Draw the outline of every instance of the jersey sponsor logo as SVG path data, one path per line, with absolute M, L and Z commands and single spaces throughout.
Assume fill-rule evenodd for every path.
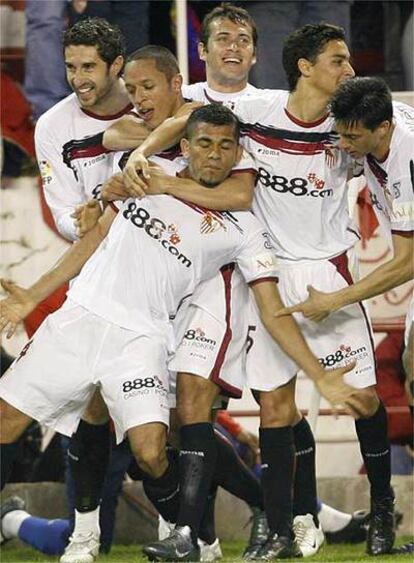
M 208 210 L 204 215 L 201 221 L 200 230 L 201 234 L 209 234 L 213 233 L 217 231 L 221 228 L 227 230 L 223 220 L 219 216 L 215 215 Z
M 136 378 L 132 380 L 127 380 L 122 383 L 122 391 L 124 394 L 124 400 L 128 400 L 129 398 L 141 395 L 147 395 L 151 393 L 163 396 L 167 396 L 167 391 L 160 377 L 156 375 L 143 378 Z
M 264 187 L 268 187 L 279 193 L 289 193 L 294 196 L 300 197 L 304 196 L 318 198 L 325 198 L 333 196 L 333 190 L 329 188 L 325 189 L 322 189 L 325 184 L 322 180 L 317 179 L 315 174 L 309 174 L 308 179 L 297 177 L 289 179 L 280 175 L 273 175 L 263 168 L 260 167 L 258 171 L 259 173 L 259 181 Z
M 280 151 L 272 149 L 264 148 L 260 148 L 257 150 L 258 154 L 266 156 L 278 156 L 280 155 Z
M 361 360 L 367 358 L 368 354 L 366 346 L 361 346 L 360 348 L 354 349 L 348 345 L 341 345 L 337 351 L 322 358 L 319 358 L 319 362 L 325 367 L 332 367 L 341 362 L 345 365 L 355 360 Z
M 52 168 L 49 162 L 45 160 L 43 160 L 39 162 L 39 167 L 43 186 L 48 186 L 46 185 L 50 184 L 53 179 L 52 170 Z
M 184 337 L 182 344 L 184 346 L 191 346 L 192 348 L 207 349 L 212 351 L 215 347 L 217 343 L 216 340 L 207 337 L 205 332 L 202 328 L 198 328 L 194 329 L 189 329 L 185 332 Z
M 124 218 L 128 220 L 136 227 L 144 230 L 147 235 L 160 243 L 162 247 L 178 260 L 182 264 L 189 269 L 192 263 L 191 260 L 181 253 L 176 246 L 181 240 L 178 231 L 177 226 L 173 224 L 167 225 L 161 220 L 157 218 L 152 218 L 146 209 L 136 206 L 138 205 L 134 202 L 128 204 L 127 208 L 123 212 Z
M 106 158 L 106 154 L 110 152 L 102 144 L 104 131 L 95 135 L 83 138 L 78 140 L 73 139 L 64 144 L 62 148 L 62 155 L 63 161 L 73 172 L 76 180 L 79 180 L 78 172 L 73 162 L 74 160 L 85 159 L 90 159 L 82 164 L 85 166 L 93 166 Z

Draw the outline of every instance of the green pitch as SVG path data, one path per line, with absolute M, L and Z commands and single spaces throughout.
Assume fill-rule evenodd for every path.
M 336 545 L 324 546 L 319 554 L 313 557 L 306 559 L 310 563 L 334 563 L 338 562 L 349 563 L 368 561 L 375 563 L 385 561 L 395 563 L 398 561 L 413 561 L 413 555 L 394 555 L 375 557 L 371 557 L 365 554 L 363 544 L 356 545 Z M 18 548 L 9 543 L 2 548 L 0 554 L 0 559 L 1 563 L 46 562 L 58 561 L 58 557 L 47 557 L 37 552 L 30 548 Z M 115 545 L 109 555 L 101 555 L 97 561 L 101 563 L 143 563 L 148 561 L 141 556 L 141 550 L 140 546 L 134 545 Z M 242 542 L 226 542 L 222 544 L 224 556 L 221 563 L 242 562 L 240 555 L 246 545 Z M 400 545 L 413 539 L 408 537 L 399 537 L 396 545 Z M 285 560 L 286 561 L 302 561 L 299 559 Z

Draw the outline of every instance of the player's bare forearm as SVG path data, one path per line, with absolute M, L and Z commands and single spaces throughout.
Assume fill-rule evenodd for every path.
M 254 175 L 247 172 L 235 175 L 227 179 L 214 189 L 206 188 L 191 179 L 175 177 L 170 177 L 167 182 L 165 192 L 174 196 L 207 208 L 220 211 L 223 210 L 247 210 L 251 208 L 254 189 Z
M 119 150 L 128 150 L 136 148 L 141 145 L 144 140 L 148 137 L 150 131 L 146 125 L 142 121 L 131 115 L 126 115 L 112 125 L 104 132 L 103 139 L 103 144 L 106 149 L 114 151 Z
M 106 235 L 115 216 L 115 213 L 109 206 L 98 222 L 82 239 L 71 246 L 63 255 L 50 271 L 45 274 L 29 288 L 30 297 L 36 304 L 42 301 L 58 288 L 78 275 L 84 265 L 98 247 Z
M 331 293 L 330 301 L 334 304 L 337 310 L 347 305 L 377 296 L 406 282 L 414 278 L 414 265 L 413 261 L 414 245 L 414 238 L 411 233 L 411 236 L 397 235 L 393 235 L 394 257 L 374 270 L 369 274 L 351 286 L 339 291 Z
M 283 305 L 275 282 L 262 282 L 254 285 L 253 290 L 260 313 L 262 322 L 273 338 L 287 355 L 294 360 L 297 365 L 316 383 L 324 374 L 324 370 L 318 360 L 308 346 L 294 318 L 290 316 L 279 318 L 274 318 L 274 313 L 283 307 Z
M 180 117 L 172 117 L 167 119 L 153 131 L 150 134 L 141 144 L 139 148 L 139 152 L 146 157 L 148 157 L 163 151 L 179 142 L 183 135 L 189 115 L 185 115 Z

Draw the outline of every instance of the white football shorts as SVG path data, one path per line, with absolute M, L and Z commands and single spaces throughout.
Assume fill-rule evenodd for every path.
M 231 397 L 240 398 L 245 382 L 245 357 L 244 350 L 247 327 L 247 307 L 249 300 L 249 290 L 247 285 L 237 268 L 229 266 L 222 269 L 217 276 L 199 285 L 185 316 L 181 330 L 182 338 L 174 357 L 169 364 L 169 368 L 174 371 L 192 374 L 209 379 L 221 387 L 221 392 Z
M 325 368 L 334 368 L 343 366 L 356 359 L 357 364 L 354 370 L 345 375 L 345 382 L 357 388 L 364 388 L 376 384 L 375 368 L 374 345 L 371 325 L 364 304 L 358 303 L 346 307 L 332 314 L 320 323 L 313 322 L 299 313 L 294 316 L 308 344 Z M 248 386 L 253 389 L 264 391 L 270 391 L 286 384 L 297 374 L 298 366 L 284 354 L 261 323 L 256 305 L 252 295 L 250 302 L 246 365 Z M 343 254 L 338 257 L 324 261 L 310 261 L 290 262 L 279 259 L 280 273 L 278 287 L 282 300 L 287 307 L 305 300 L 308 296 L 307 286 L 311 285 L 315 288 L 325 292 L 330 292 L 346 287 L 353 283 L 348 268 L 347 254 Z
M 138 425 L 159 421 L 168 427 L 169 422 L 167 352 L 165 344 L 153 337 L 139 336 L 133 331 L 121 328 L 97 316 L 71 301 L 66 301 L 61 308 L 47 318 L 0 381 L 0 396 L 14 407 L 41 423 L 69 437 L 75 432 L 80 419 L 96 388 L 100 390 L 114 423 L 118 443 L 122 441 L 127 430 Z

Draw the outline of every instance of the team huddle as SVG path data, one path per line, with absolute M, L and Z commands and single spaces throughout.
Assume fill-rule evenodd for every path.
M 184 87 L 175 56 L 164 47 L 146 45 L 125 59 L 122 37 L 117 29 L 98 17 L 81 21 L 65 32 L 63 46 L 68 81 L 74 92 L 41 116 L 35 130 L 36 149 L 45 196 L 60 234 L 74 243 L 52 269 L 26 290 L 2 279 L 8 297 L 0 301 L 0 330 L 12 337 L 17 324 L 64 284 L 70 282 L 65 303 L 46 318 L 0 382 L 1 412 L 1 476 L 3 488 L 12 469 L 18 439 L 33 419 L 71 438 L 69 457 L 75 481 L 75 524 L 60 563 L 91 563 L 99 552 L 99 506 L 107 456 L 100 440 L 94 440 L 93 430 L 112 420 L 118 444 L 127 438 L 147 495 L 169 527 L 166 535 L 142 548 L 150 561 L 200 561 L 220 558 L 218 549 L 203 558 L 202 543 L 214 545 L 217 538 L 203 536 L 210 489 L 222 455 L 213 429 L 214 409 L 251 388 L 260 408 L 261 496 L 257 503 L 262 515 L 262 531 L 247 546 L 242 558 L 253 562 L 314 555 L 325 541 L 318 516 L 314 439 L 309 425 L 295 404 L 296 373 L 302 369 L 334 408 L 345 408 L 353 418 L 370 486 L 371 502 L 366 549 L 370 555 L 390 554 L 395 538 L 394 495 L 392 488 L 386 410 L 377 395 L 372 329 L 363 301 L 413 279 L 414 167 L 411 151 L 414 136 L 414 109 L 392 101 L 388 86 L 378 78 L 355 78 L 343 29 L 329 24 L 306 25 L 286 37 L 282 57 L 290 91 L 256 89 L 247 80 L 256 56 L 257 30 L 247 11 L 227 4 L 211 11 L 204 19 L 198 53 L 206 65 L 206 82 Z M 379 222 L 394 257 L 359 281 L 351 274 L 352 251 L 360 236 L 348 210 L 348 180 L 364 173 Z M 360 352 L 349 359 L 342 354 L 343 346 Z M 407 343 L 412 336 L 412 317 L 407 319 Z M 177 455 L 171 455 L 170 442 L 179 444 Z

